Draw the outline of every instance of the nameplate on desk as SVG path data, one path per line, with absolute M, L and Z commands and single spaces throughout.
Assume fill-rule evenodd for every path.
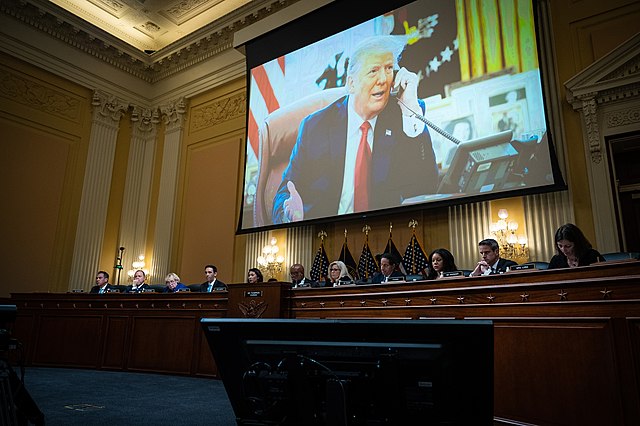
M 215 292 L 220 291 L 224 291 L 228 290 L 224 287 L 213 287 L 213 291 Z
M 155 293 L 155 289 L 145 288 L 140 291 L 143 293 Z
M 443 272 L 442 276 L 443 278 L 452 277 L 462 276 L 464 275 L 463 271 L 450 271 L 446 272 Z
M 263 292 L 259 290 L 252 290 L 250 291 L 245 291 L 245 297 L 261 297 L 263 296 Z
M 396 276 L 394 277 L 388 277 L 387 282 L 392 282 L 405 281 L 405 277 L 401 276 Z
M 535 266 L 535 264 L 531 263 L 525 263 L 527 264 L 515 265 L 510 267 L 510 270 L 513 271 L 525 270 L 536 269 Z
M 74 293 L 82 293 L 85 291 L 82 289 L 72 289 L 71 292 Z
M 120 293 L 120 290 L 118 289 L 109 289 L 108 288 L 107 293 Z
M 190 289 L 188 288 L 180 288 L 182 289 L 178 289 L 177 292 L 190 292 Z

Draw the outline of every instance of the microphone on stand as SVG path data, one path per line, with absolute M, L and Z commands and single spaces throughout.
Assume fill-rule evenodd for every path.
M 117 280 L 116 284 L 120 286 L 120 275 L 123 268 L 122 264 L 123 254 L 124 250 L 125 252 L 125 247 L 120 246 L 122 247 L 119 247 L 119 252 L 120 252 L 118 257 L 116 257 L 116 264 L 114 267 L 117 271 Z

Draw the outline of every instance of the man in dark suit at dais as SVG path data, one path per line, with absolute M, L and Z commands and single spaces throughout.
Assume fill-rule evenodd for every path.
M 499 252 L 499 243 L 494 239 L 486 239 L 479 242 L 479 252 L 482 259 L 478 263 L 470 275 L 473 276 L 500 274 L 506 272 L 508 267 L 509 268 L 518 264 L 516 262 L 508 259 L 501 258 Z
M 426 105 L 417 97 L 418 75 L 404 68 L 398 69 L 398 60 L 405 45 L 404 38 L 397 36 L 374 36 L 360 42 L 349 59 L 346 87 L 349 93 L 326 107 L 307 116 L 301 123 L 299 134 L 275 197 L 272 215 L 275 224 L 398 206 L 404 198 L 435 193 L 438 183 L 438 173 L 430 135 L 424 123 L 414 116 L 415 111 L 424 116 Z

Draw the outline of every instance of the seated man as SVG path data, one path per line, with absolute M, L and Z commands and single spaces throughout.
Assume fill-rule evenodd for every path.
M 496 274 L 504 273 L 508 267 L 512 267 L 518 264 L 511 260 L 500 258 L 499 253 L 499 247 L 498 242 L 494 239 L 485 239 L 479 242 L 479 252 L 482 258 L 471 273 L 470 276 L 476 276 Z
M 90 293 L 96 294 L 97 293 L 101 294 L 106 293 L 111 291 L 113 287 L 109 282 L 109 274 L 104 271 L 99 271 L 96 276 L 96 285 L 91 288 Z
M 149 288 L 149 285 L 145 283 L 146 277 L 146 273 L 142 270 L 139 269 L 134 272 L 132 284 L 127 286 L 124 293 L 139 293 L 143 292 Z
M 403 199 L 419 195 L 435 193 L 439 184 L 438 172 L 430 134 L 424 123 L 415 116 L 425 113 L 426 105 L 417 95 L 419 76 L 415 73 L 397 64 L 405 44 L 394 36 L 374 36 L 364 40 L 356 46 L 349 59 L 346 84 L 347 94 L 326 107 L 303 118 L 296 142 L 274 199 L 272 215 L 274 223 L 283 223 L 399 206 Z
M 398 262 L 393 254 L 389 253 L 385 253 L 380 256 L 380 267 L 381 271 L 373 276 L 371 280 L 372 284 L 382 283 L 390 281 L 397 280 L 404 280 L 404 276 L 401 272 L 396 269 Z
M 319 286 L 317 282 L 305 277 L 305 273 L 303 264 L 297 263 L 290 266 L 290 275 L 291 281 L 293 285 L 293 288 L 302 287 L 315 287 Z
M 227 290 L 227 287 L 225 283 L 217 279 L 217 267 L 211 264 L 206 265 L 204 270 L 207 281 L 200 285 L 200 292 L 205 292 L 220 291 Z

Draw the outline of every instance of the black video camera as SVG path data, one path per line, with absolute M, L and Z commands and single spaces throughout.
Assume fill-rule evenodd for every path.
M 9 324 L 13 323 L 16 318 L 16 314 L 17 310 L 16 305 L 0 305 L 0 351 L 4 351 L 8 350 L 12 341 L 11 336 L 9 330 Z

